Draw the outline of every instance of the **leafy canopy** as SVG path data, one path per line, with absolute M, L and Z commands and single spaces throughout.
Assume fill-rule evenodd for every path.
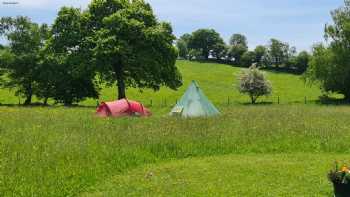
M 326 93 L 330 92 L 343 94 L 347 100 L 350 100 L 350 61 L 349 63 L 350 55 L 350 0 L 345 0 L 345 5 L 342 7 L 333 11 L 332 14 L 333 24 L 325 27 L 325 36 L 330 46 L 325 46 L 320 44 L 315 46 L 313 50 L 313 56 L 311 60 L 309 68 L 306 75 L 308 80 L 311 82 L 319 82 L 322 88 Z
M 82 14 L 80 9 L 64 7 L 59 12 L 57 18 L 52 26 L 51 33 L 44 50 L 42 51 L 43 67 L 42 65 L 43 76 L 41 76 L 41 80 L 43 80 L 40 97 L 53 98 L 56 102 L 70 105 L 75 102 L 78 102 L 87 98 L 98 98 L 98 89 L 94 80 L 95 76 L 94 67 L 91 66 L 90 55 L 89 50 L 84 49 L 85 39 L 87 33 L 85 28 Z
M 203 57 L 196 57 L 197 59 L 200 58 L 208 59 L 210 55 L 212 55 L 216 58 L 218 59 L 222 57 L 226 48 L 224 40 L 221 37 L 219 33 L 218 33 L 213 29 L 200 29 L 194 32 L 193 32 L 191 37 L 189 41 L 189 49 L 192 50 L 198 51 L 201 55 Z
M 241 64 L 241 59 L 244 53 L 245 54 L 248 50 L 248 46 L 247 39 L 244 35 L 240 34 L 234 34 L 230 39 L 230 45 L 228 53 L 228 55 L 232 60 L 233 58 L 233 62 L 237 65 Z
M 142 0 L 135 0 L 131 1 L 125 0 L 93 0 L 86 13 L 87 22 L 90 33 L 87 39 L 91 41 L 92 50 L 94 53 L 96 67 L 102 78 L 110 82 L 111 84 L 117 81 L 118 91 L 118 98 L 126 98 L 125 91 L 126 87 L 151 88 L 158 91 L 162 85 L 175 89 L 182 85 L 181 76 L 175 64 L 178 55 L 176 49 L 173 45 L 175 38 L 172 32 L 172 26 L 168 23 L 158 22 L 150 5 Z
M 44 42 L 47 36 L 47 25 L 44 24 L 40 26 L 38 24 L 34 23 L 27 17 L 18 17 L 14 18 L 10 17 L 2 17 L 0 20 L 0 36 L 5 36 L 9 43 L 9 47 L 1 51 L 0 56 L 0 68 L 3 74 L 6 73 L 6 76 L 2 80 L 2 86 L 6 88 L 16 88 L 16 95 L 23 95 L 26 99 L 24 104 L 31 104 L 32 97 L 37 89 L 37 85 L 40 68 L 40 58 L 39 53 L 44 44 Z

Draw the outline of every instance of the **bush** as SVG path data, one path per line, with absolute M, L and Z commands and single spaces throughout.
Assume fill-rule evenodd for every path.
M 266 79 L 265 74 L 258 69 L 255 65 L 254 65 L 249 68 L 249 69 L 242 72 L 239 78 L 239 83 L 238 88 L 241 93 L 249 95 L 251 100 L 252 104 L 255 104 L 257 99 L 261 96 L 268 95 L 270 95 L 272 91 L 272 86 L 270 82 Z

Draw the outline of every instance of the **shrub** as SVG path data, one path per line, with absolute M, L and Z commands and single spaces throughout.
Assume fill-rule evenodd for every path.
M 257 99 L 261 96 L 268 95 L 270 95 L 272 91 L 272 86 L 270 82 L 266 79 L 265 74 L 258 69 L 255 65 L 252 65 L 248 70 L 244 70 L 241 74 L 239 78 L 239 81 L 238 88 L 241 93 L 249 95 L 251 100 L 252 104 L 255 104 Z

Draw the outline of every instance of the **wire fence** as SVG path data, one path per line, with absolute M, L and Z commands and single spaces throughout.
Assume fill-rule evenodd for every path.
M 330 102 L 328 103 L 325 101 L 318 100 L 309 98 L 306 96 L 299 98 L 301 99 L 287 100 L 289 99 L 284 100 L 283 97 L 277 96 L 276 97 L 260 98 L 262 99 L 258 100 L 256 104 L 276 105 L 285 104 L 304 104 L 321 103 L 330 104 L 335 102 Z M 170 107 L 174 106 L 178 103 L 178 99 L 169 98 L 165 98 L 161 99 L 157 98 L 159 99 L 150 99 L 147 101 L 144 100 L 144 105 L 148 107 Z M 235 97 L 229 97 L 229 96 L 220 101 L 211 101 L 214 105 L 221 106 L 242 105 L 244 105 L 251 104 L 251 103 L 248 96 L 247 99 L 238 99 Z

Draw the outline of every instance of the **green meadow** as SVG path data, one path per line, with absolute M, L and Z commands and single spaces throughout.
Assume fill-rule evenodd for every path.
M 0 106 L 0 196 L 238 196 L 332 196 L 332 187 L 327 178 L 327 174 L 336 160 L 350 161 L 350 110 L 349 106 L 322 105 L 317 102 L 321 92 L 317 86 L 306 86 L 300 76 L 266 71 L 267 76 L 273 85 L 273 95 L 260 99 L 265 105 L 248 106 L 249 99 L 239 94 L 234 85 L 241 70 L 228 65 L 179 61 L 178 66 L 184 78 L 184 86 L 177 91 L 164 88 L 156 93 L 151 90 L 140 91 L 135 89 L 128 89 L 127 94 L 130 99 L 141 101 L 147 105 L 152 101 L 150 108 L 154 115 L 149 118 L 113 118 L 101 119 L 94 116 L 96 100 L 88 100 L 75 107 L 69 108 L 60 106 L 38 107 L 17 107 L 18 98 L 6 90 L 0 90 L 0 102 L 5 105 Z M 175 101 L 181 97 L 191 80 L 196 80 L 206 94 L 218 107 L 222 113 L 219 117 L 190 119 L 174 118 L 167 115 Z M 103 89 L 100 101 L 113 100 L 115 96 L 115 88 L 110 87 Z M 303 104 L 305 96 L 309 103 Z M 281 104 L 277 104 L 278 96 Z
M 129 99 L 134 99 L 142 102 L 146 105 L 149 105 L 152 101 L 152 105 L 159 107 L 173 105 L 182 95 L 192 80 L 196 80 L 201 88 L 214 104 L 219 105 L 226 105 L 230 99 L 230 104 L 244 104 L 250 101 L 247 96 L 239 94 L 236 87 L 237 79 L 243 68 L 233 67 L 229 65 L 212 63 L 203 63 L 184 61 L 178 61 L 177 65 L 183 77 L 183 85 L 177 92 L 168 88 L 161 88 L 161 90 L 157 92 L 148 89 L 140 91 L 139 89 L 129 88 L 127 91 L 127 95 Z M 267 97 L 262 97 L 259 101 L 270 103 L 270 102 L 277 103 L 278 101 L 278 97 L 280 97 L 280 103 L 283 104 L 304 103 L 306 97 L 309 102 L 314 103 L 322 93 L 319 88 L 315 86 L 306 85 L 301 76 L 299 75 L 290 74 L 266 71 L 266 75 L 273 85 L 273 92 L 271 96 Z M 18 104 L 20 99 L 14 95 L 14 93 L 6 90 L 0 91 L 0 103 L 7 104 Z M 112 100 L 116 98 L 116 87 L 107 87 L 102 89 L 99 102 Z M 97 100 L 90 99 L 79 104 L 89 106 L 96 106 Z

